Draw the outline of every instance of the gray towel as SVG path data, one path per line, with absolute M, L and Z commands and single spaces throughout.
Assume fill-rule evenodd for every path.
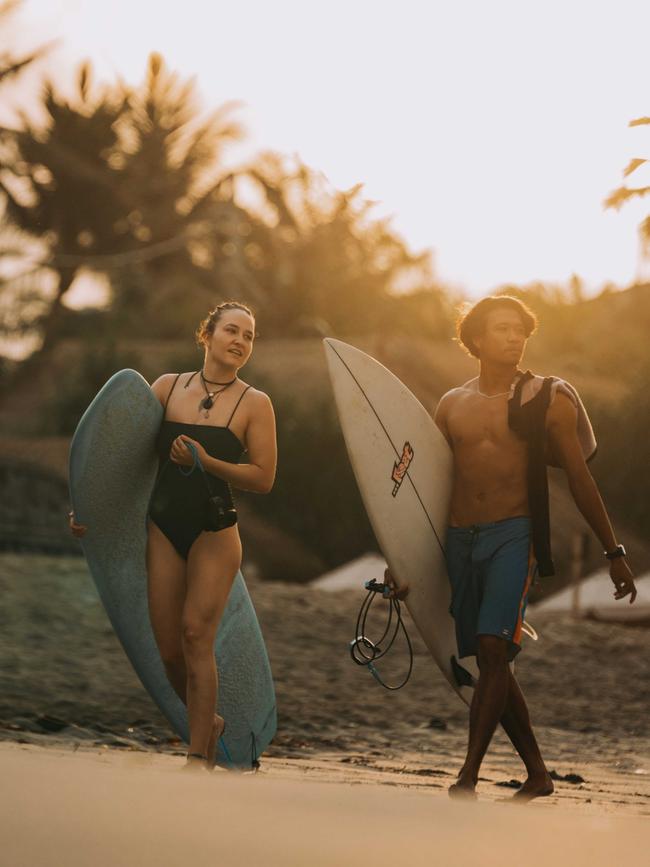
M 589 417 L 582 401 L 576 389 L 568 382 L 558 377 L 552 377 L 550 403 L 552 403 L 558 391 L 566 395 L 577 408 L 577 434 L 585 459 L 590 460 L 596 452 L 597 444 L 595 436 Z M 533 378 L 525 382 L 522 389 L 522 397 L 521 402 L 522 406 L 532 399 L 540 391 L 545 377 L 533 374 Z M 511 388 L 511 397 L 519 378 L 517 377 Z

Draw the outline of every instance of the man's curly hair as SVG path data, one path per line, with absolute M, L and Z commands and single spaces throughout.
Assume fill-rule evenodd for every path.
M 514 310 L 520 315 L 527 338 L 537 329 L 537 319 L 534 313 L 521 301 L 513 296 L 505 295 L 497 295 L 495 296 L 488 296 L 475 303 L 469 310 L 461 310 L 456 322 L 456 334 L 457 340 L 471 356 L 479 358 L 479 352 L 474 342 L 474 338 L 484 333 L 486 318 L 490 311 L 500 307 L 507 307 Z

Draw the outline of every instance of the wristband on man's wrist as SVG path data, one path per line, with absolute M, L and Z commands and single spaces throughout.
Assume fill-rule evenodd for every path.
M 616 547 L 608 551 L 607 550 L 603 553 L 608 560 L 613 560 L 622 557 L 626 557 L 626 549 L 622 544 L 618 544 Z

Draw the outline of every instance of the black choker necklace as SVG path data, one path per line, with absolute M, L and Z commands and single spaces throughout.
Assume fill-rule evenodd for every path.
M 225 382 L 220 382 L 208 380 L 201 369 L 200 376 L 204 383 L 207 383 L 215 385 L 223 386 L 227 386 L 231 384 L 235 381 L 237 377 L 229 381 Z
M 208 380 L 204 377 L 202 369 L 200 375 L 201 382 L 207 396 L 201 400 L 199 404 L 199 408 L 204 410 L 203 414 L 205 418 L 209 418 L 209 411 L 224 391 L 234 383 L 238 379 L 236 377 L 225 383 L 219 383 Z M 220 389 L 213 391 L 209 391 L 206 382 L 215 385 L 221 385 Z

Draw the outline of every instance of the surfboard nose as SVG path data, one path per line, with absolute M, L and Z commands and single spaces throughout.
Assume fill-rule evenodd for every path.
M 353 359 L 370 358 L 363 351 L 352 345 L 336 338 L 324 338 L 323 343 L 327 359 L 329 360 L 336 359 L 343 363 L 348 362 Z M 377 363 L 373 358 L 374 363 Z
M 323 342 L 325 349 L 334 350 L 338 348 L 344 348 L 350 345 L 342 341 L 335 338 L 327 338 L 323 338 Z

